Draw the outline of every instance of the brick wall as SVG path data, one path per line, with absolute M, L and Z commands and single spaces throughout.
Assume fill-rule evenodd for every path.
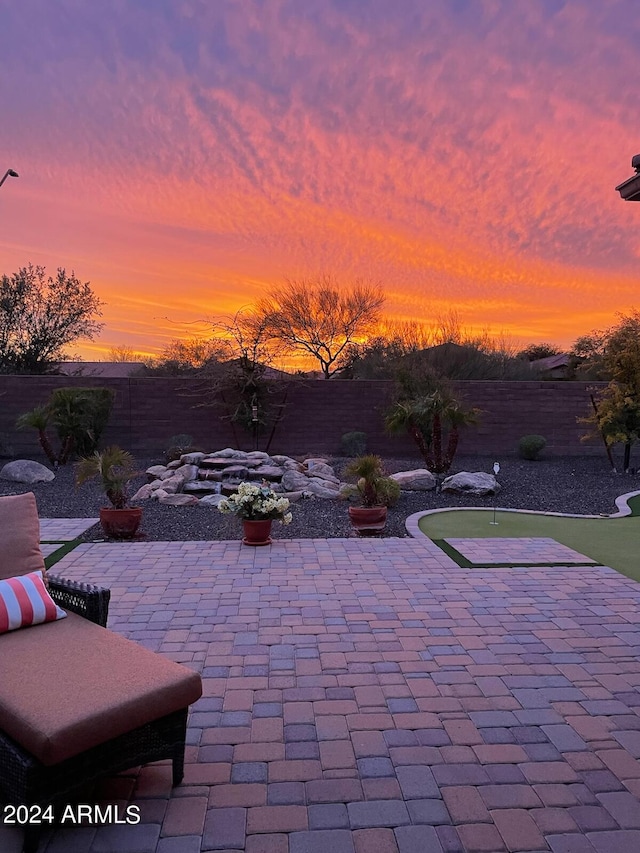
M 40 453 L 35 430 L 19 432 L 14 428 L 17 416 L 46 401 L 52 389 L 65 386 L 105 386 L 115 390 L 114 410 L 103 442 L 115 442 L 138 455 L 157 455 L 173 434 L 188 433 L 206 450 L 229 446 L 253 447 L 253 437 L 238 427 L 235 434 L 223 407 L 206 406 L 201 391 L 192 379 L 138 378 L 0 376 L 0 440 L 11 444 L 17 455 L 31 455 Z M 583 444 L 579 439 L 586 429 L 575 420 L 590 412 L 589 388 L 595 383 L 561 382 L 511 382 L 477 381 L 453 383 L 456 391 L 469 404 L 482 410 L 479 425 L 463 430 L 458 452 L 501 456 L 514 453 L 520 436 L 536 432 L 546 437 L 548 452 L 559 455 L 601 454 L 602 446 L 596 439 Z M 386 455 L 416 453 L 415 444 L 406 436 L 388 436 L 383 432 L 383 414 L 393 394 L 393 383 L 381 381 L 337 381 L 309 380 L 289 384 L 284 414 L 273 435 L 270 451 L 296 454 L 338 452 L 342 433 L 357 429 L 367 433 L 369 450 Z M 263 450 L 267 436 L 259 440 Z

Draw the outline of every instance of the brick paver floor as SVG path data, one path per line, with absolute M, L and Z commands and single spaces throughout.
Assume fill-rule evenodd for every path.
M 548 537 L 522 537 L 516 538 L 450 538 L 443 540 L 474 565 L 485 565 L 494 564 L 520 566 L 520 565 L 571 564 L 583 565 L 598 562 Z
M 52 519 L 40 519 L 40 537 L 42 542 L 54 542 L 69 541 L 74 539 L 79 536 L 99 521 L 97 518 L 56 518 Z
M 205 695 L 191 710 L 184 784 L 172 791 L 168 763 L 153 764 L 104 783 L 103 801 L 140 806 L 141 824 L 59 829 L 48 842 L 47 853 L 197 853 L 216 850 L 261 853 L 502 853 L 509 851 L 568 853 L 629 853 L 640 849 L 640 627 L 640 586 L 606 567 L 461 569 L 427 539 L 277 541 L 267 548 L 251 549 L 234 542 L 83 544 L 56 566 L 60 574 L 111 586 L 110 628 L 201 672 Z M 10 851 L 17 837 L 1 829 L 0 849 Z

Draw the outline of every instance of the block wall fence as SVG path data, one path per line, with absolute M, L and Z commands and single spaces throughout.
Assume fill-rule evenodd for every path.
M 46 401 L 52 389 L 73 386 L 103 386 L 115 390 L 114 410 L 102 443 L 117 443 L 137 456 L 155 456 L 166 447 L 168 438 L 181 432 L 193 436 L 195 443 L 208 451 L 228 446 L 249 450 L 254 448 L 254 437 L 238 427 L 235 434 L 223 406 L 207 406 L 197 385 L 191 378 L 124 378 L 37 376 L 8 376 L 0 376 L 0 441 L 9 444 L 17 456 L 39 456 L 40 451 L 35 430 L 16 431 L 16 417 Z M 484 454 L 497 457 L 515 454 L 518 441 L 524 434 L 537 433 L 545 436 L 549 455 L 595 455 L 603 452 L 600 440 L 580 441 L 586 428 L 575 420 L 591 411 L 590 393 L 605 383 L 468 381 L 452 383 L 457 394 L 482 411 L 479 424 L 462 430 L 458 454 Z M 300 380 L 288 384 L 285 409 L 268 448 L 271 453 L 306 454 L 337 454 L 343 432 L 360 429 L 368 434 L 368 450 L 384 455 L 418 455 L 414 443 L 406 436 L 387 436 L 383 428 L 383 415 L 394 391 L 393 383 L 384 381 L 346 381 Z M 265 449 L 268 434 L 259 438 L 259 449 Z

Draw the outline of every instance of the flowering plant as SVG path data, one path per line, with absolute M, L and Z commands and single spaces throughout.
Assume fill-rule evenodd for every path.
M 252 521 L 272 519 L 277 520 L 286 525 L 290 523 L 293 515 L 287 511 L 290 504 L 287 498 L 277 496 L 265 482 L 261 485 L 244 482 L 238 486 L 237 492 L 227 499 L 223 499 L 218 505 L 219 511 L 224 514 L 235 514 L 242 519 Z

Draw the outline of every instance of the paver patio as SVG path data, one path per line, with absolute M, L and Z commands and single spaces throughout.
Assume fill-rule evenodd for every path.
M 103 785 L 104 800 L 141 806 L 141 824 L 58 830 L 50 840 L 47 851 L 190 853 L 215 850 L 257 853 L 499 853 L 503 851 L 552 851 L 556 853 L 626 853 L 640 849 L 640 627 L 640 586 L 606 567 L 579 567 L 462 569 L 427 539 L 279 540 L 267 548 L 251 549 L 234 542 L 83 544 L 62 559 L 55 572 L 112 587 L 111 628 L 203 673 L 204 696 L 191 710 L 184 784 L 171 791 L 169 766 L 162 762 L 118 777 Z M 18 838 L 0 829 L 0 849 L 10 851 Z
M 549 537 L 507 537 L 485 538 L 450 538 L 443 540 L 471 563 L 475 565 L 500 564 L 513 566 L 554 564 L 581 565 L 592 564 L 596 561 Z

